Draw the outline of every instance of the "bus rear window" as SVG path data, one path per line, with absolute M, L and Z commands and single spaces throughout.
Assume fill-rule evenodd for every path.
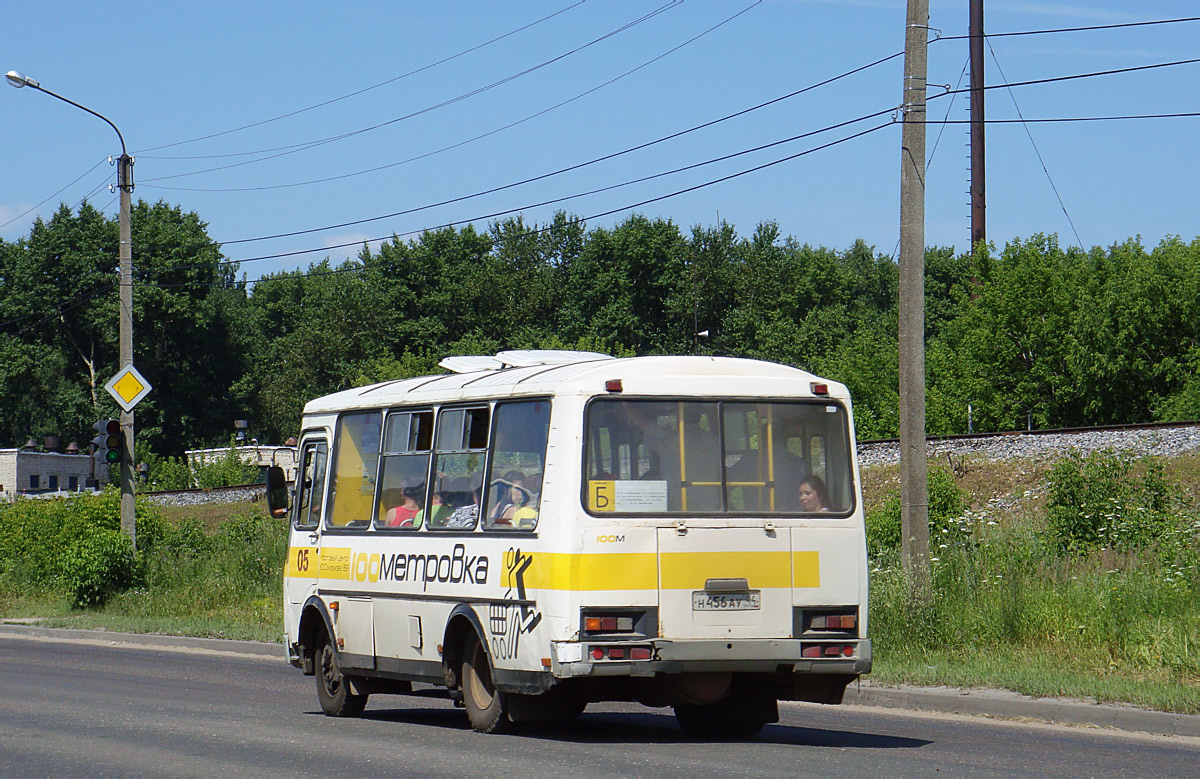
M 852 471 L 847 419 L 844 407 L 827 401 L 815 402 L 675 401 L 600 399 L 589 406 L 585 455 L 585 505 L 591 513 L 644 514 L 803 515 L 846 514 L 853 509 Z

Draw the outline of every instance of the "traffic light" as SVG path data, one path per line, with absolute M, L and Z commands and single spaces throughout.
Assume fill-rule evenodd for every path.
M 106 421 L 105 435 L 105 445 L 106 451 L 104 457 L 106 462 L 111 465 L 119 464 L 123 461 L 124 447 L 124 438 L 121 432 L 121 426 L 119 420 L 115 419 L 110 419 Z
M 124 455 L 124 441 L 119 420 L 109 418 L 97 422 L 92 426 L 99 434 L 92 441 L 95 451 L 97 462 L 110 465 L 116 465 L 121 463 Z

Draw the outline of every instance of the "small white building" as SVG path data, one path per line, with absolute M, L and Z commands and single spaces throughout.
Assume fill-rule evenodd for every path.
M 252 445 L 235 446 L 234 450 L 242 462 L 258 466 L 264 473 L 267 468 L 277 465 L 284 470 L 286 480 L 293 481 L 296 475 L 298 451 L 296 447 L 288 446 L 270 446 Z M 185 457 L 190 462 L 211 463 L 220 461 L 228 455 L 229 447 L 189 450 L 185 451 Z
M 53 452 L 41 452 L 11 448 L 0 450 L 0 499 L 11 499 L 17 495 L 61 491 L 75 492 L 84 490 L 93 474 L 101 488 L 109 482 L 109 468 L 102 465 L 93 465 L 93 459 L 88 453 L 72 454 Z

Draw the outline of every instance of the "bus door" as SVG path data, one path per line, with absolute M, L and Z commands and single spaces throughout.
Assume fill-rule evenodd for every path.
M 285 583 L 285 594 L 289 605 L 300 606 L 316 589 L 319 566 L 319 532 L 325 488 L 328 454 L 327 442 L 322 438 L 308 438 L 302 443 L 296 488 L 296 504 L 293 508 Z
M 343 413 L 338 420 L 329 468 L 329 479 L 320 544 L 319 590 L 333 618 L 340 663 L 343 668 L 374 668 L 373 594 L 378 588 L 380 555 L 370 549 L 372 541 L 368 536 L 374 509 L 382 427 L 382 413 L 378 411 Z

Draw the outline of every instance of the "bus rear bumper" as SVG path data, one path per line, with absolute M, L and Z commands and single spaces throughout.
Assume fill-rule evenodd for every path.
M 553 643 L 552 672 L 555 677 L 564 678 L 611 676 L 648 676 L 697 672 L 735 672 L 858 675 L 870 672 L 872 664 L 871 640 L 866 638 L 816 642 L 787 639 L 692 639 L 685 640 L 651 639 L 638 642 L 557 642 Z M 649 648 L 649 659 L 630 659 L 633 648 Z M 619 650 L 619 659 L 610 659 L 614 649 Z

